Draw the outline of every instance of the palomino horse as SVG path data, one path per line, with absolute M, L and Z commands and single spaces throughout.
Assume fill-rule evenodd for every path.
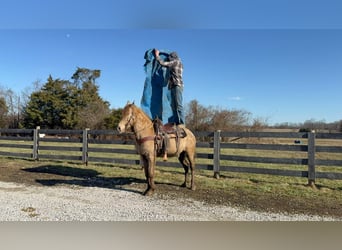
M 155 189 L 154 176 L 157 153 L 156 138 L 156 134 L 151 119 L 139 108 L 133 104 L 128 103 L 124 108 L 122 112 L 122 117 L 117 129 L 119 133 L 125 133 L 131 131 L 134 133 L 136 141 L 136 146 L 138 153 L 140 156 L 140 161 L 143 166 L 147 182 L 147 188 L 143 194 L 146 195 L 152 195 Z M 183 138 L 170 138 L 168 143 L 167 152 L 167 156 L 177 156 L 179 161 L 183 165 L 185 172 L 185 177 L 184 182 L 181 186 L 185 188 L 188 180 L 189 168 L 191 169 L 191 189 L 195 190 L 194 178 L 195 160 L 196 139 L 192 132 L 182 125 L 177 125 L 182 128 L 187 135 Z

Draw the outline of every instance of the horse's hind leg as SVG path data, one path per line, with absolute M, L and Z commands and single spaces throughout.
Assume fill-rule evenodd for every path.
M 191 171 L 191 190 L 195 190 L 196 189 L 195 184 L 195 154 L 194 152 L 190 154 L 188 153 L 187 152 L 187 156 L 189 164 Z
M 195 181 L 194 170 L 194 165 L 192 165 L 191 170 L 191 187 L 190 187 L 192 191 L 196 190 L 195 182 L 194 179 Z
M 191 173 L 191 184 L 190 188 L 191 190 L 195 190 L 196 189 L 195 184 L 195 178 L 194 174 L 195 170 L 195 153 L 193 152 L 187 152 L 185 151 L 181 153 L 179 157 L 179 160 L 183 166 L 185 171 L 185 179 L 183 185 L 182 183 L 182 187 L 186 187 L 186 183 L 188 182 L 189 169 L 190 167 Z
M 182 187 L 186 187 L 186 185 L 188 181 L 189 170 L 189 166 L 186 163 L 186 155 L 187 155 L 185 151 L 184 151 L 180 154 L 179 158 L 178 158 L 183 167 L 185 172 L 184 175 L 184 183 L 180 186 Z

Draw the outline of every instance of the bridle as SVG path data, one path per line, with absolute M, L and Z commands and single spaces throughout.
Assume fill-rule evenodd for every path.
M 131 128 L 133 131 L 134 132 L 133 128 L 133 124 L 131 124 L 132 120 L 134 120 L 133 113 L 132 111 L 131 114 L 127 120 L 127 121 L 125 125 L 125 129 L 127 132 L 128 128 Z
M 137 134 L 143 131 L 152 127 L 153 127 L 153 123 L 152 123 L 149 125 L 145 126 L 141 129 L 137 130 L 134 129 L 133 122 L 135 118 L 132 110 L 130 110 L 130 116 L 129 116 L 125 125 L 125 129 L 127 132 L 128 128 L 132 128 L 131 129 L 135 136 L 135 138 L 137 138 Z M 151 136 L 144 137 L 140 139 L 136 139 L 139 145 L 145 142 L 146 141 L 150 140 L 154 140 L 155 139 L 155 135 Z

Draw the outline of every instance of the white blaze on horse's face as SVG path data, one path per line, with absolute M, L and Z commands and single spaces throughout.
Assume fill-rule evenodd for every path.
M 131 106 L 132 105 L 126 105 L 122 112 L 122 117 L 118 125 L 117 129 L 119 133 L 123 133 L 127 132 L 128 129 L 132 128 L 134 118 L 133 116 L 133 112 Z

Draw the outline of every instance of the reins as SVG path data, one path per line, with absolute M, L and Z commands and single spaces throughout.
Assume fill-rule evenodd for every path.
M 146 126 L 141 129 L 137 130 L 133 129 L 133 132 L 135 136 L 136 140 L 136 142 L 140 145 L 146 142 L 147 141 L 152 141 L 150 140 L 154 141 L 156 139 L 156 135 L 155 134 L 150 136 L 142 137 L 144 138 L 137 139 L 137 134 L 143 131 L 152 127 L 153 127 L 153 123 L 151 121 L 151 124 Z M 133 118 L 133 113 L 129 119 L 127 124 L 130 123 Z M 134 126 L 133 127 L 134 129 Z

